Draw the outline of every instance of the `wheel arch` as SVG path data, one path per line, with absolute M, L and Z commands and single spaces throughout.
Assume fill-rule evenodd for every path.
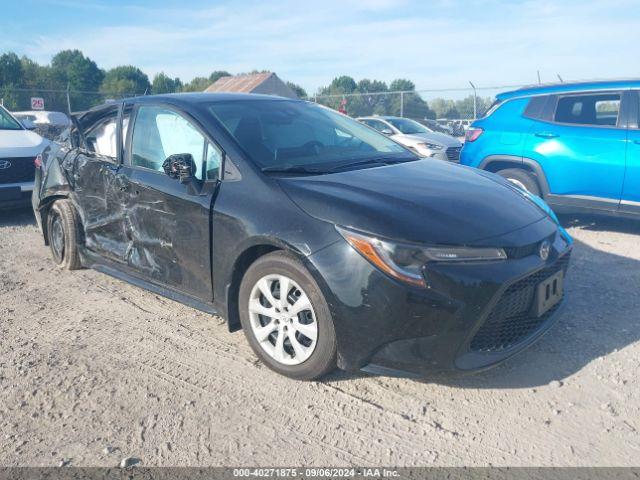
M 534 174 L 543 198 L 551 193 L 545 172 L 541 165 L 535 160 L 525 157 L 506 155 L 490 155 L 482 160 L 477 168 L 494 173 L 505 168 L 518 168 Z
M 45 245 L 49 247 L 47 218 L 50 209 L 54 202 L 61 199 L 68 199 L 69 197 L 66 192 L 60 192 L 58 193 L 52 194 L 46 197 L 41 200 L 38 206 L 37 213 L 40 217 L 40 223 Z
M 245 274 L 251 265 L 260 258 L 270 253 L 277 251 L 282 251 L 292 254 L 304 262 L 305 255 L 293 246 L 281 242 L 265 239 L 256 239 L 253 244 L 243 249 L 234 262 L 231 271 L 230 280 L 226 288 L 226 309 L 227 325 L 230 333 L 241 329 L 239 310 L 239 300 L 238 300 L 240 285 Z

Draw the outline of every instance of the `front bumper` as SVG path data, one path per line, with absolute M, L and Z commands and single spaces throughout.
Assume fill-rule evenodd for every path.
M 30 182 L 14 183 L 0 183 L 0 209 L 5 209 L 22 207 L 30 205 L 31 196 L 34 186 L 34 181 Z
M 561 269 L 567 270 L 571 247 L 570 241 L 563 238 L 556 227 L 549 228 L 552 221 L 531 225 L 528 232 L 520 232 L 518 238 L 540 239 L 553 238 L 552 253 L 546 262 L 535 253 L 513 247 L 514 256 L 506 261 L 469 264 L 432 264 L 425 268 L 429 289 L 417 289 L 401 284 L 381 273 L 345 242 L 339 242 L 309 257 L 331 309 L 338 342 L 338 365 L 345 370 L 364 370 L 380 373 L 407 372 L 425 375 L 442 372 L 479 370 L 495 365 L 530 345 L 553 324 L 559 305 L 540 317 L 533 318 L 526 312 L 533 304 L 532 290 L 541 281 Z M 514 242 L 514 237 L 501 240 Z M 517 301 L 519 308 L 509 305 Z

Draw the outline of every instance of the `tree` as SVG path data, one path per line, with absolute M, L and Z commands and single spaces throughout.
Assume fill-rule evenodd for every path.
M 182 91 L 187 92 L 202 92 L 212 84 L 209 78 L 203 77 L 196 77 L 188 83 L 183 86 Z
M 214 71 L 210 74 L 209 78 L 209 82 L 212 84 L 214 83 L 220 78 L 232 75 L 229 72 L 225 71 Z
M 152 87 L 152 93 L 156 94 L 169 93 L 173 93 L 181 91 L 182 87 L 182 81 L 178 78 L 173 79 L 167 76 L 164 72 L 160 72 L 154 76 Z
M 104 72 L 98 67 L 96 63 L 89 58 L 84 56 L 82 52 L 78 50 L 63 50 L 53 57 L 51 63 L 51 77 L 60 89 L 68 87 L 72 90 L 83 92 L 96 92 L 99 88 L 105 76 Z M 72 93 L 71 99 L 72 110 L 84 110 L 98 103 L 100 99 L 95 96 L 90 96 L 84 93 Z
M 307 98 L 307 93 L 304 88 L 299 85 L 289 81 L 288 82 L 287 80 L 286 85 L 290 87 L 299 98 Z
M 331 92 L 335 94 L 340 93 L 354 93 L 357 89 L 357 85 L 355 81 L 352 77 L 348 76 L 340 76 L 333 80 L 328 88 Z
M 409 80 L 405 79 L 397 79 L 393 80 L 389 86 L 389 91 L 415 91 L 415 84 Z
M 100 91 L 105 94 L 116 97 L 118 96 L 139 95 L 149 91 L 151 87 L 148 77 L 139 68 L 132 66 L 118 66 L 106 72 L 104 79 L 100 88 Z
M 22 74 L 23 76 L 22 65 L 20 59 L 15 53 L 11 52 L 0 56 L 0 85 L 4 86 L 11 85 L 18 86 L 22 81 Z

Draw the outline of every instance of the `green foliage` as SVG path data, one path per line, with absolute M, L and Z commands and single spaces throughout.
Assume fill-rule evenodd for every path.
M 214 71 L 209 75 L 209 80 L 210 84 L 214 83 L 220 78 L 232 75 L 229 72 L 225 71 Z
M 173 79 L 168 76 L 162 71 L 154 76 L 151 89 L 153 94 L 174 93 L 182 91 L 182 81 L 178 78 Z
M 15 53 L 7 53 L 0 56 L 0 85 L 4 86 L 9 85 L 15 85 L 19 84 L 23 74 L 21 61 Z
M 188 83 L 184 85 L 182 91 L 185 92 L 202 92 L 211 85 L 210 79 L 205 77 L 196 77 Z
M 61 87 L 80 92 L 89 91 L 94 92 L 99 89 L 105 76 L 105 72 L 98 68 L 97 64 L 89 58 L 84 56 L 79 50 L 64 50 L 55 55 L 52 59 L 50 70 L 48 74 L 53 82 Z M 73 93 L 71 100 L 74 109 L 83 110 L 91 107 L 94 103 L 94 99 L 82 93 Z
M 351 76 L 342 76 L 334 79 L 328 87 L 319 88 L 319 102 L 335 109 L 345 108 L 348 114 L 355 117 L 373 115 L 388 115 L 403 116 L 416 119 L 433 118 L 434 114 L 427 103 L 416 93 L 405 93 L 401 95 L 398 91 L 414 92 L 415 88 L 414 82 L 404 79 L 396 79 L 387 87 L 386 83 L 378 80 L 362 79 L 357 83 Z
M 148 93 L 151 87 L 148 77 L 139 68 L 132 66 L 118 66 L 107 71 L 99 91 L 113 97 L 119 97 L 137 95 Z
M 299 98 L 307 98 L 307 93 L 304 88 L 299 85 L 289 81 L 285 82 L 289 88 L 291 88 L 298 97 Z

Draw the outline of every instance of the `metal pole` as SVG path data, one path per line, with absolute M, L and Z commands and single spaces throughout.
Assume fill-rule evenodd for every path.
M 402 90 L 400 93 L 400 117 L 403 117 L 404 115 L 404 93 Z
M 71 114 L 71 110 L 70 93 L 70 85 L 68 82 L 66 92 L 67 105 L 68 109 L 68 113 Z
M 538 84 L 541 84 L 540 72 L 538 69 L 537 72 Z
M 473 119 L 475 120 L 477 117 L 477 93 L 475 85 L 470 81 L 469 82 L 473 90 Z

